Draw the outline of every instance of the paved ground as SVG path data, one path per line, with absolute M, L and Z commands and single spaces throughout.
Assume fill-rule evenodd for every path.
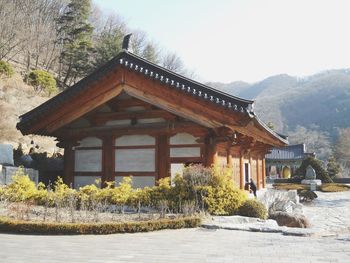
M 222 217 L 209 217 L 204 222 L 204 226 L 208 228 L 218 228 L 234 230 L 256 231 L 267 232 L 280 232 L 286 235 L 303 235 L 326 236 L 333 236 L 337 234 L 350 234 L 350 191 L 334 193 L 325 193 L 316 191 L 318 198 L 313 201 L 302 206 L 303 214 L 307 217 L 311 224 L 311 228 L 297 228 L 281 227 L 277 225 L 276 221 L 272 220 L 263 221 L 251 218 L 234 216 Z M 248 218 L 249 222 L 245 222 Z
M 0 263 L 17 262 L 37 263 L 42 262 L 157 262 L 248 262 L 256 263 L 267 262 L 275 263 L 294 262 L 302 263 L 307 262 L 327 262 L 350 263 L 350 191 L 342 193 L 318 193 L 319 197 L 313 204 L 308 206 L 303 209 L 316 230 L 330 232 L 333 236 L 324 237 L 314 236 L 309 237 L 287 236 L 277 233 L 267 233 L 225 230 L 221 229 L 213 230 L 199 228 L 195 229 L 169 230 L 147 233 L 105 235 L 107 236 L 47 236 L 13 235 L 0 234 Z
M 318 198 L 309 204 L 304 206 L 303 211 L 305 215 L 310 221 L 314 228 L 319 230 L 326 231 L 333 233 L 342 233 L 346 232 L 350 233 L 350 191 L 334 193 L 325 193 L 316 191 Z
M 31 263 L 46 262 L 162 262 L 250 262 L 254 263 L 267 262 L 296 262 L 300 263 L 307 262 L 336 262 L 341 263 L 350 262 L 350 236 L 321 238 L 286 236 L 274 233 L 258 233 L 241 231 L 194 229 L 184 229 L 180 230 L 168 230 L 148 233 L 126 234 L 118 234 L 103 236 L 46 236 L 12 235 L 0 234 L 0 262 L 26 262 Z

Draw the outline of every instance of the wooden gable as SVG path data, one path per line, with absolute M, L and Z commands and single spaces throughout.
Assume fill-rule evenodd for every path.
M 153 119 L 162 118 L 169 121 L 175 118 L 182 118 L 191 121 L 199 126 L 214 129 L 225 127 L 230 130 L 249 137 L 254 141 L 273 146 L 286 146 L 287 141 L 266 127 L 257 117 L 254 113 L 252 107 L 253 102 L 234 97 L 166 70 L 127 52 L 123 52 L 103 67 L 78 83 L 32 111 L 22 116 L 17 126 L 23 134 L 39 134 L 59 137 L 63 135 L 66 126 L 85 116 L 84 120 L 98 127 L 102 123 L 114 120 L 116 123 L 123 120 L 127 117 L 134 121 L 141 119 Z M 124 107 L 142 107 L 146 107 L 141 113 L 123 112 Z M 129 97 L 129 100 L 117 99 L 122 94 Z M 103 106 L 112 111 L 95 111 Z

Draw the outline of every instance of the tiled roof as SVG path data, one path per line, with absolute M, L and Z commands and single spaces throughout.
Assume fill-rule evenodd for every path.
M 256 115 L 253 108 L 254 101 L 240 98 L 231 95 L 173 72 L 133 54 L 127 51 L 122 52 L 98 69 L 84 78 L 74 85 L 32 110 L 19 117 L 21 121 L 17 123 L 17 127 L 24 135 L 30 126 L 41 118 L 47 116 L 62 106 L 66 101 L 78 96 L 84 92 L 88 91 L 92 84 L 97 82 L 104 76 L 110 72 L 120 67 L 125 68 L 131 71 L 138 72 L 146 77 L 159 82 L 169 87 L 180 91 L 187 96 L 192 96 L 227 109 L 238 114 L 246 115 L 255 120 L 259 126 L 263 127 L 267 131 L 274 137 L 281 141 L 284 144 L 288 144 L 287 139 L 283 136 L 274 132 L 265 125 Z
M 20 130 L 25 129 L 42 116 L 47 115 L 51 112 L 57 109 L 69 98 L 77 96 L 91 87 L 91 84 L 97 81 L 103 76 L 118 67 L 122 67 L 142 74 L 151 79 L 156 80 L 175 89 L 179 90 L 188 95 L 194 96 L 199 98 L 242 114 L 254 115 L 253 110 L 253 105 L 254 101 L 240 98 L 231 95 L 208 86 L 195 81 L 159 66 L 129 52 L 123 51 L 114 58 L 98 69 L 71 87 L 62 92 L 36 108 L 20 116 L 20 122 L 16 125 Z
M 303 159 L 307 156 L 311 155 L 312 154 L 306 152 L 305 145 L 306 144 L 298 144 L 296 145 L 292 145 L 284 147 L 273 148 L 270 153 L 265 155 L 266 160 L 292 160 Z

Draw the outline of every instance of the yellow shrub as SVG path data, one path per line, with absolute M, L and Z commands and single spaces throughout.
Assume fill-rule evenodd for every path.
M 149 206 L 152 204 L 151 200 L 151 196 L 152 188 L 150 187 L 145 187 L 142 189 L 139 188 L 134 191 L 133 192 L 130 197 L 129 200 L 130 205 L 131 205 L 136 208 L 145 207 L 145 206 Z
M 69 187 L 68 185 L 64 184 L 63 179 L 60 177 L 58 177 L 54 184 L 54 198 L 57 200 L 63 201 L 71 195 L 74 194 L 76 194 L 76 190 Z
M 229 168 L 218 169 L 217 167 L 213 167 L 213 177 L 210 186 L 206 187 L 207 195 L 204 199 L 209 213 L 216 215 L 233 215 L 243 203 L 247 198 L 246 193 L 235 186 L 232 177 L 232 170 Z
M 208 213 L 216 215 L 233 215 L 246 199 L 247 198 L 245 193 L 236 187 L 227 185 L 228 186 L 212 187 L 208 186 L 208 195 L 204 199 L 205 202 L 208 208 Z
M 34 196 L 34 199 L 36 203 L 41 205 L 45 204 L 49 195 L 47 190 L 45 186 L 42 182 L 39 182 L 37 189 Z M 49 204 L 51 205 L 53 200 L 49 198 Z
M 32 201 L 34 200 L 36 195 L 37 189 L 34 182 L 30 180 L 30 178 L 25 173 L 23 167 L 20 167 L 16 173 L 12 177 L 12 181 L 5 189 L 5 191 L 4 196 L 11 201 L 14 202 Z
M 111 193 L 111 202 L 114 204 L 122 206 L 127 204 L 132 195 L 133 191 L 132 184 L 132 177 L 124 177 L 122 181 L 122 182 L 119 183 L 119 186 L 114 188 Z

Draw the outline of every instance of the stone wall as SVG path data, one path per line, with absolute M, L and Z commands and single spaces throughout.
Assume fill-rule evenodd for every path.
M 13 152 L 13 146 L 8 144 L 0 144 L 0 165 L 14 165 Z
M 6 185 L 11 183 L 12 181 L 12 176 L 18 171 L 19 167 L 15 167 L 11 166 L 0 165 L 0 185 Z M 39 174 L 38 171 L 31 168 L 24 168 L 24 172 L 28 175 L 31 180 L 35 182 L 35 184 L 39 184 L 38 183 Z

